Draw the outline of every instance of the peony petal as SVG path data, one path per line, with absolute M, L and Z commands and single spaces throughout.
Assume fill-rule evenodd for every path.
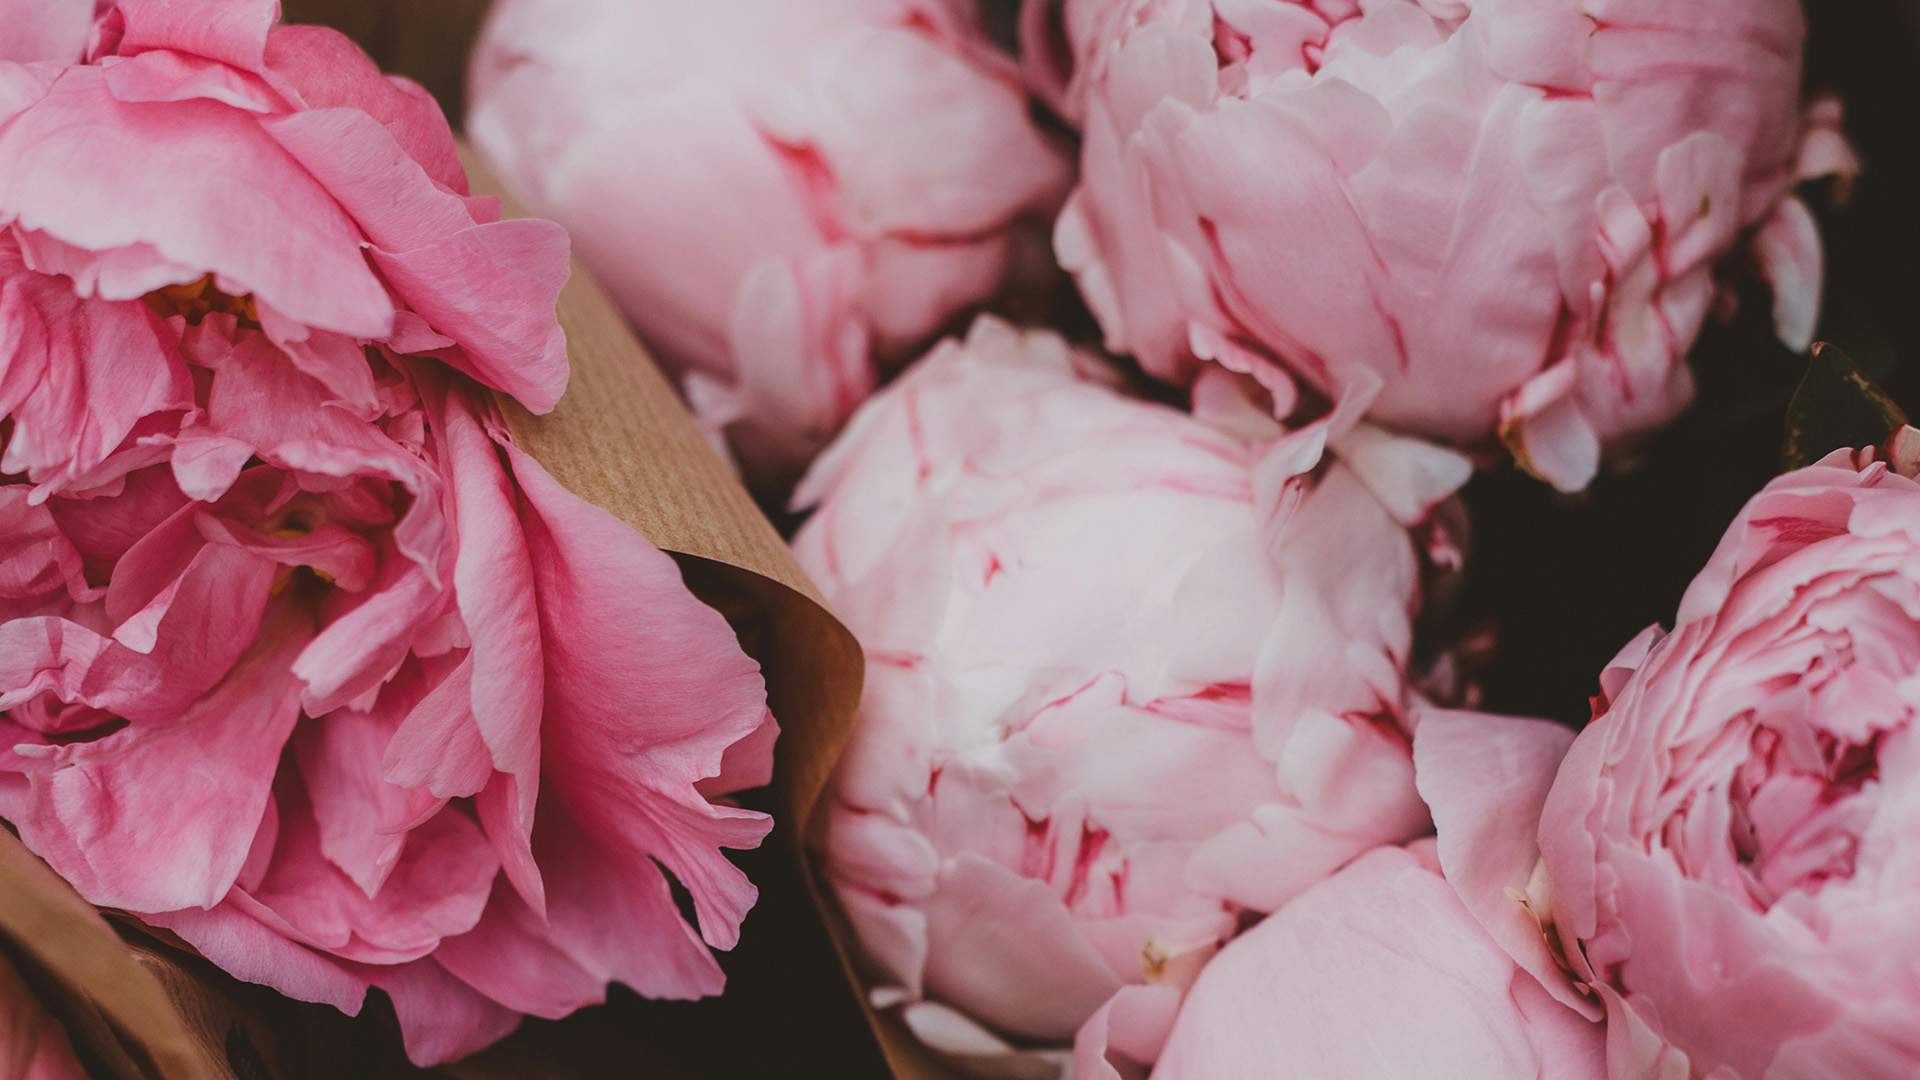
M 94 13 L 90 5 L 64 0 L 7 0 L 5 7 L 0 9 L 0 19 L 8 28 L 0 45 L 0 61 L 19 62 L 50 61 L 64 64 L 78 60 L 84 48 Z
M 382 690 L 372 709 L 366 712 L 343 709 L 302 725 L 291 743 L 318 829 L 320 852 L 370 897 L 378 895 L 400 859 L 410 829 L 438 811 L 446 801 L 429 791 L 403 788 L 383 779 L 379 766 L 387 746 L 404 718 L 427 692 L 427 676 L 413 665 Z
M 472 931 L 446 940 L 434 955 L 435 960 L 467 984 L 515 1011 L 548 1018 L 558 1018 L 605 999 L 607 977 L 577 963 L 549 939 L 551 929 L 524 904 L 513 889 L 498 884 L 479 924 Z
M 570 228 L 579 250 L 672 374 L 686 385 L 703 421 L 725 433 L 751 485 L 772 490 L 789 483 L 875 384 L 877 372 L 1023 272 L 1016 251 L 1062 198 L 1071 172 L 1061 148 L 1031 117 L 1015 68 L 985 35 L 973 5 L 904 0 L 804 8 L 773 1 L 704 6 L 694 16 L 661 2 L 557 5 L 553 0 L 514 0 L 493 13 L 475 56 L 469 135 L 517 196 Z M 649 199 L 631 199 L 632 176 L 649 176 Z M 725 197 L 715 199 L 715 176 L 726 176 Z M 671 251 L 668 263 L 643 255 Z
M 521 1015 L 474 990 L 430 958 L 396 966 L 365 968 L 367 981 L 388 993 L 399 1021 L 408 1058 L 416 1066 L 427 1068 L 460 1059 L 506 1037 L 520 1024 Z
M 98 69 L 80 67 L 65 72 L 45 99 L 0 131 L 0 217 L 16 217 L 71 245 L 97 252 L 145 243 L 175 264 L 215 272 L 229 294 L 251 294 L 305 324 L 363 338 L 378 338 L 392 329 L 393 305 L 364 260 L 358 231 L 329 195 L 244 114 L 208 100 L 152 104 L 116 104 Z M 233 9 L 237 16 L 269 5 L 251 1 Z M 110 299 L 132 299 L 103 283 L 102 295 Z M 141 5 L 158 13 L 168 8 L 157 0 Z
M 1307 893 L 1229 945 L 1205 970 L 1181 1009 L 1153 1075 L 1170 1080 L 1265 1075 L 1281 1059 L 1301 1075 L 1377 1078 L 1423 1075 L 1528 1079 L 1545 1076 L 1599 1080 L 1601 1027 L 1588 1024 L 1585 1072 L 1545 1055 L 1569 1049 L 1562 1025 L 1536 1032 L 1534 1018 L 1518 1006 L 1510 989 L 1515 970 L 1511 961 L 1478 927 L 1422 852 L 1388 848 L 1371 853 Z
M 1433 811 L 1438 835 L 1438 856 L 1450 884 L 1487 933 L 1561 1004 L 1594 1020 L 1600 1015 L 1593 1002 L 1575 990 L 1559 965 L 1541 920 L 1552 916 L 1544 895 L 1529 906 L 1528 891 L 1539 860 L 1538 821 L 1556 770 L 1574 738 L 1570 730 L 1548 722 L 1427 709 L 1416 719 L 1415 762 L 1420 793 Z
M 1071 927 L 1069 910 L 1046 884 L 1021 877 L 977 856 L 961 855 L 943 866 L 940 890 L 926 905 L 930 935 L 926 979 L 927 993 L 935 998 L 972 1003 L 971 1013 L 999 1029 L 1041 1039 L 1064 1040 L 1122 986 L 1120 979 Z
M 116 6 L 126 22 L 119 49 L 129 55 L 148 49 L 167 49 L 217 60 L 249 72 L 260 69 L 269 30 L 279 15 L 277 0 L 236 0 L 207 11 L 202 5 L 186 5 L 163 0 L 118 0 Z
M 509 395 L 535 413 L 549 412 L 564 393 L 568 372 L 565 339 L 552 313 L 569 271 L 567 234 L 551 222 L 527 218 L 475 225 L 401 251 L 370 249 L 372 262 L 413 311 L 426 319 L 434 330 L 460 343 L 463 348 L 444 357 L 452 366 Z
M 25 814 L 17 822 L 23 840 L 95 904 L 149 913 L 218 905 L 238 876 L 260 825 L 280 753 L 299 715 L 297 687 L 285 669 L 310 632 L 298 619 L 281 615 L 263 628 L 261 639 L 217 688 L 174 719 L 138 722 L 97 742 L 76 744 L 56 752 L 48 770 L 32 774 L 32 794 Z M 150 782 L 155 775 L 168 778 L 164 785 Z
M 199 99 L 211 100 L 254 113 L 271 113 L 282 105 L 262 80 L 225 64 L 169 50 L 155 50 L 124 58 L 103 69 L 108 87 L 116 100 L 131 103 L 175 102 Z
M 756 730 L 726 749 L 718 775 L 696 783 L 696 789 L 706 798 L 713 799 L 751 789 L 764 787 L 772 783 L 775 748 L 781 731 L 770 709 Z
M 537 776 L 522 777 L 495 771 L 475 799 L 475 808 L 483 830 L 501 861 L 503 871 L 522 899 L 535 913 L 544 918 L 547 914 L 543 864 L 535 858 L 533 839 L 533 808 L 538 798 L 539 780 Z
M 247 911 L 289 937 L 346 959 L 371 964 L 405 963 L 429 955 L 444 938 L 468 932 L 479 922 L 500 864 L 478 826 L 458 807 L 448 807 L 407 832 L 405 848 L 375 897 L 368 895 L 324 856 L 321 828 L 301 784 L 283 779 L 275 791 L 281 826 L 272 861 L 258 888 L 235 897 Z
M 409 80 L 385 75 L 365 52 L 344 35 L 331 28 L 311 25 L 280 25 L 268 34 L 264 59 L 268 75 L 288 97 L 296 97 L 308 108 L 321 109 L 345 106 L 360 110 L 381 123 L 436 183 L 461 196 L 467 195 L 467 179 L 446 116 L 430 95 Z
M 438 425 L 460 543 L 454 570 L 455 599 L 473 644 L 470 671 L 472 719 L 500 771 L 524 777 L 538 774 L 544 681 L 540 620 L 527 542 L 520 529 L 508 470 L 482 424 L 482 415 L 462 387 L 447 391 Z
M 605 842 L 579 824 L 543 807 L 533 839 L 546 889 L 546 940 L 601 984 L 618 980 L 646 998 L 684 1000 L 719 994 L 726 979 L 711 954 L 682 916 L 665 877 L 653 861 Z M 566 993 L 583 994 L 585 989 L 569 979 Z
M 433 586 L 426 572 L 408 563 L 384 572 L 398 571 L 396 579 L 377 581 L 363 602 L 331 623 L 294 662 L 293 673 L 308 686 L 303 696 L 305 711 L 320 716 L 351 703 L 389 678 L 405 658 L 414 633 L 421 631 L 436 615 L 441 594 Z
M 48 506 L 30 506 L 26 487 L 18 485 L 0 486 L 0 603 L 64 593 L 78 602 L 93 598 L 95 591 L 86 583 L 82 554 L 66 536 Z
M 756 891 L 720 849 L 755 846 L 771 825 L 761 814 L 710 805 L 693 785 L 720 772 L 727 749 L 761 728 L 766 709 L 765 682 L 722 617 L 689 594 L 674 563 L 622 522 L 564 490 L 536 461 L 508 443 L 504 449 L 528 509 L 522 519 L 540 600 L 542 640 L 549 672 L 568 672 L 568 679 L 548 679 L 542 735 L 543 783 L 566 815 L 615 863 L 658 859 L 689 892 L 704 937 L 715 947 L 730 948 Z
M 7 276 L 0 286 L 0 332 L 10 341 L 5 357 L 0 359 L 0 414 L 10 417 L 14 428 L 0 457 L 0 472 L 21 473 L 56 490 L 86 474 L 120 448 L 144 416 L 185 408 L 192 402 L 192 389 L 176 348 L 164 342 L 160 328 L 140 304 L 79 299 L 53 279 L 21 272 Z
M 1822 297 L 1824 258 L 1816 222 L 1805 204 L 1796 198 L 1785 201 L 1754 237 L 1754 247 L 1757 260 L 1774 293 L 1774 317 L 1778 335 L 1787 348 L 1798 353 L 1810 347 L 1814 339 Z
M 476 795 L 494 775 L 491 756 L 472 717 L 472 658 L 460 657 L 455 667 L 438 674 L 444 663 L 428 663 L 430 689 L 404 714 L 381 754 L 381 775 L 391 784 L 406 788 L 422 788 L 443 799 Z
M 261 127 L 330 192 L 339 205 L 353 217 L 373 245 L 392 251 L 407 251 L 476 225 L 462 198 L 435 183 L 380 121 L 354 107 L 314 108 L 261 121 Z
M 120 492 L 112 497 L 81 499 L 53 499 L 46 503 L 62 531 L 86 559 L 92 577 L 104 581 L 115 564 L 138 541 L 179 510 L 186 500 L 165 467 L 136 470 L 126 475 Z
M 211 434 L 249 444 L 262 459 L 284 468 L 334 477 L 379 476 L 404 484 L 417 495 L 427 494 L 426 465 L 377 426 L 331 404 L 327 388 L 306 375 L 263 335 L 242 337 L 220 360 L 208 395 L 206 428 Z
M 358 1015 L 369 983 L 351 967 L 304 947 L 246 913 L 231 901 L 208 910 L 189 909 L 145 915 L 145 921 L 176 933 L 207 959 L 235 978 L 268 986 L 296 1000 L 327 1004 L 351 1016 Z
M 1135 1065 L 1147 1065 L 1157 1060 L 1174 1023 L 1181 1000 L 1180 990 L 1169 986 L 1130 986 L 1124 987 L 1086 1021 L 1075 1038 L 1074 1075 L 1085 1080 L 1122 1080 L 1122 1074 L 1111 1059 L 1116 1056 Z

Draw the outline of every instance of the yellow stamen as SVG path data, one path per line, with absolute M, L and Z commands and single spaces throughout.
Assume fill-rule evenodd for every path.
M 204 275 L 193 282 L 166 286 L 149 293 L 145 299 L 150 308 L 163 318 L 178 315 L 183 317 L 191 324 L 197 324 L 211 312 L 231 315 L 250 328 L 258 328 L 260 324 L 257 306 L 251 295 L 234 296 L 223 292 L 214 286 L 211 275 Z

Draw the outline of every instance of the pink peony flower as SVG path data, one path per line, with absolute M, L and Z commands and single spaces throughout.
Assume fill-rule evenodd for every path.
M 1411 527 L 1468 474 L 1454 455 L 1358 428 L 1323 458 L 1332 420 L 1282 438 L 1272 418 L 1210 379 L 1199 387 L 1204 420 L 1121 394 L 1058 338 L 982 318 L 963 342 L 944 343 L 865 407 L 809 474 L 797 499 L 819 508 L 795 541 L 800 560 L 865 647 L 869 676 L 854 741 L 837 775 L 821 838 L 827 878 L 850 915 L 884 1004 L 897 1003 L 922 1040 L 966 1060 L 1047 1068 L 1086 1019 L 1124 986 L 1182 987 L 1246 911 L 1269 911 L 1374 845 L 1412 839 L 1428 826 L 1412 784 L 1405 667 L 1420 581 Z
M 1585 486 L 1606 446 L 1667 421 L 1691 400 L 1686 354 L 1716 298 L 1715 265 L 1747 240 L 1775 287 L 1778 329 L 1789 346 L 1806 348 L 1816 325 L 1822 252 L 1811 214 L 1791 193 L 1797 179 L 1853 167 L 1830 106 L 1803 123 L 1799 90 L 1803 18 L 1797 0 L 1584 0 L 1279 0 L 1031 0 L 1025 20 L 1031 78 L 1084 128 L 1083 177 L 1058 224 L 1055 247 L 1100 321 L 1111 349 L 1135 355 L 1153 375 L 1184 382 L 1207 360 L 1272 381 L 1291 374 L 1331 395 L 1358 394 L 1379 423 L 1466 446 L 1503 436 L 1524 465 L 1565 490 Z
M 1375 850 L 1311 889 L 1226 947 L 1204 970 L 1181 1009 L 1151 1074 L 1153 1080 L 1210 1080 L 1271 1075 L 1386 1080 L 1418 1076 L 1521 1080 L 1595 1080 L 1605 1075 L 1603 1030 L 1554 1000 L 1486 935 L 1442 878 L 1431 839 L 1406 847 Z M 1104 1060 L 1094 1060 L 1087 1076 L 1118 1075 Z
M 766 778 L 771 730 L 762 678 L 719 615 L 688 594 L 672 561 L 610 515 L 578 500 L 510 442 L 486 384 L 543 409 L 561 393 L 567 366 L 553 303 L 567 272 L 565 235 L 546 221 L 499 221 L 492 201 L 470 198 L 443 116 L 413 85 L 386 79 L 344 37 L 311 27 L 276 27 L 273 0 L 122 0 L 99 17 L 83 62 L 0 63 L 0 735 L 0 817 L 88 899 L 171 929 L 234 975 L 354 1012 L 371 985 L 392 997 L 415 1061 L 446 1061 L 501 1036 L 525 1013 L 554 1017 L 601 998 L 609 980 L 669 998 L 718 992 L 723 978 L 706 946 L 731 947 L 755 891 L 720 849 L 755 845 L 766 818 L 706 798 Z M 684 923 L 662 868 L 690 893 L 701 935 Z
M 495 8 L 475 61 L 470 133 L 513 189 L 533 207 L 571 227 L 583 255 L 666 365 L 681 376 L 690 402 L 711 430 L 724 432 L 749 479 L 766 489 L 787 486 L 874 387 L 879 369 L 905 358 L 963 310 L 990 298 L 1017 264 L 1024 219 L 1053 212 L 1070 181 L 1066 157 L 1032 125 L 1017 72 L 980 32 L 973 0 L 738 0 L 511 0 Z
M 1912 977 L 1920 952 L 1913 928 L 1920 911 L 1920 803 L 1913 794 L 1920 747 L 1915 674 L 1920 664 L 1920 486 L 1869 452 L 1841 452 L 1775 481 L 1747 505 L 1682 602 L 1672 634 L 1649 629 L 1602 674 L 1595 719 L 1560 760 L 1567 738 L 1532 722 L 1435 714 L 1420 721 L 1420 782 L 1442 831 L 1442 863 L 1498 938 L 1565 1001 L 1609 1020 L 1611 1076 L 1752 1078 L 1792 1076 L 1910 1077 L 1920 1065 L 1920 996 Z M 1457 852 L 1474 863 L 1458 876 L 1445 848 L 1451 820 L 1474 838 Z

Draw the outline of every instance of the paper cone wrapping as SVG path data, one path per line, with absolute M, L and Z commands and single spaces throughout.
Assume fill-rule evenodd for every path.
M 616 1062 L 632 1075 L 668 1078 L 737 1075 L 709 1052 L 717 1039 L 773 1040 L 829 1017 L 848 1028 L 823 1041 L 856 1046 L 827 1065 L 856 1077 L 886 1067 L 907 1080 L 938 1080 L 959 1075 L 914 1039 L 896 1017 L 870 1008 L 850 949 L 851 931 L 815 880 L 805 845 L 806 827 L 847 740 L 861 688 L 863 657 L 851 634 L 832 616 L 769 522 L 701 434 L 674 391 L 599 286 L 578 264 L 559 304 L 573 370 L 568 392 L 554 413 L 537 418 L 504 397 L 500 403 L 514 438 L 570 490 L 617 515 L 675 558 L 695 595 L 724 614 L 767 677 L 770 705 L 781 727 L 773 789 L 743 800 L 776 816 L 776 829 L 763 848 L 740 858 L 762 892 L 734 954 L 720 957 L 730 980 L 724 997 L 699 1003 L 644 1003 L 617 992 L 607 1005 L 559 1022 L 529 1020 L 508 1040 L 440 1073 L 465 1078 L 590 1075 Z M 231 979 L 174 938 L 123 915 L 96 912 L 5 830 L 0 830 L 0 964 L 11 958 L 67 1030 L 85 1064 L 99 1076 L 141 1078 L 411 1076 L 392 1022 L 358 1021 Z M 411 77 L 436 95 L 458 127 L 464 100 L 465 63 L 486 14 L 488 0 L 282 0 L 285 21 L 330 24 L 355 38 L 386 70 Z M 465 156 L 475 192 L 500 192 L 478 159 Z

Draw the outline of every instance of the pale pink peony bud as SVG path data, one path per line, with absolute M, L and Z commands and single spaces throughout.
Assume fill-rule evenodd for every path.
M 1800 85 L 1803 19 L 1797 0 L 1587 0 L 1035 0 L 1025 19 L 1031 81 L 1083 128 L 1082 181 L 1057 226 L 1056 245 L 1116 351 L 1134 354 L 1156 376 L 1184 382 L 1207 360 L 1241 371 L 1285 372 L 1332 395 L 1369 394 L 1375 422 L 1471 447 L 1503 437 L 1523 464 L 1564 490 L 1586 485 L 1607 446 L 1670 420 L 1693 396 L 1685 357 L 1716 298 L 1715 266 L 1747 240 L 1776 290 L 1778 330 L 1791 347 L 1805 349 L 1813 334 L 1821 288 L 1822 253 L 1811 215 L 1792 190 L 1802 176 L 1854 168 L 1829 104 L 1804 119 Z
M 821 837 L 828 879 L 853 921 L 868 965 L 923 1040 L 981 1066 L 1045 1068 L 1095 1010 L 1125 986 L 1181 987 L 1248 912 L 1268 912 L 1367 849 L 1420 835 L 1428 818 L 1412 786 L 1405 671 L 1421 570 L 1409 529 L 1466 477 L 1467 464 L 1446 451 L 1327 421 L 1287 436 L 1269 416 L 1204 383 L 1201 419 L 1121 393 L 1057 337 L 981 319 L 964 342 L 945 343 L 867 405 L 809 475 L 798 497 L 820 508 L 796 540 L 800 559 L 865 646 L 870 671 L 855 740 L 835 782 Z
M 1019 227 L 1056 209 L 1070 179 L 1067 157 L 1032 124 L 1017 70 L 986 41 L 968 0 L 510 0 L 496 7 L 475 60 L 470 133 L 517 195 L 572 230 L 578 252 L 603 280 L 659 358 L 681 377 L 692 405 L 713 431 L 723 431 L 750 479 L 767 488 L 790 482 L 874 386 L 881 367 L 906 357 L 960 312 L 993 296 L 1014 268 Z

